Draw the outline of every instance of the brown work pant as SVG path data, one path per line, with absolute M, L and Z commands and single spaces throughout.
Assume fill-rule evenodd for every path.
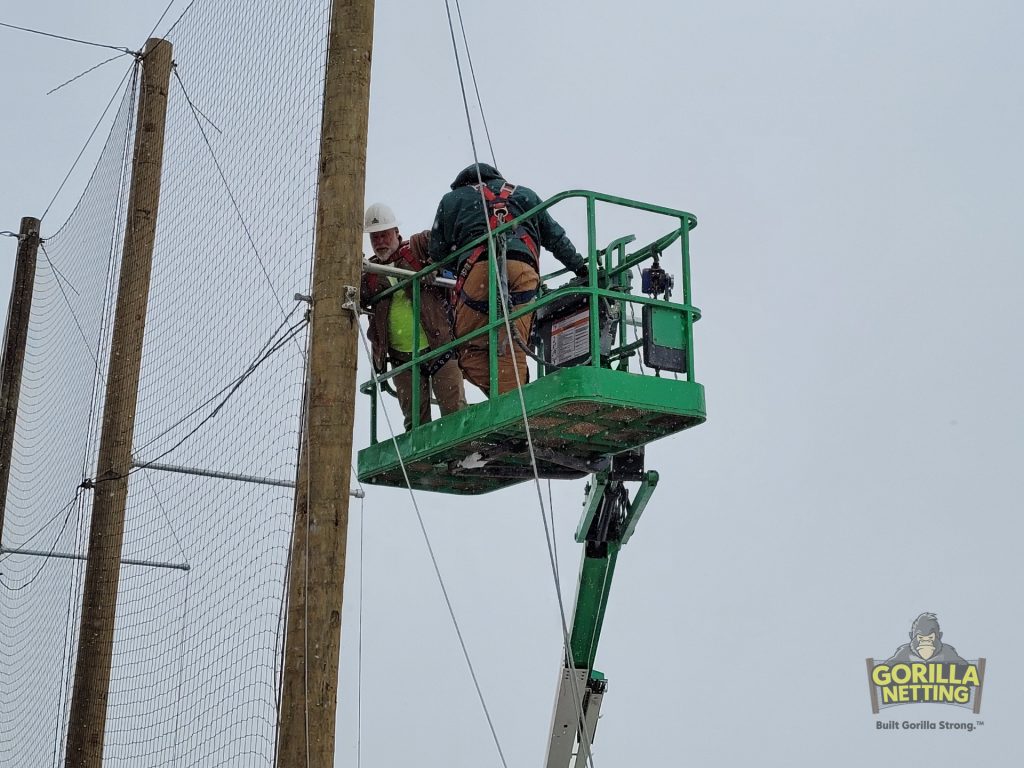
M 421 373 L 419 385 L 420 394 L 419 411 L 421 425 L 431 421 L 430 395 L 431 387 L 439 403 L 442 416 L 458 411 L 466 405 L 463 381 L 456 359 L 452 356 L 431 378 Z M 393 377 L 404 421 L 404 428 L 407 432 L 412 428 L 413 400 L 412 368 Z M 388 357 L 394 367 L 409 362 L 412 354 L 390 349 Z
M 518 367 L 521 384 L 527 384 L 529 374 L 524 351 L 514 340 L 510 345 L 503 322 L 498 333 L 498 394 L 516 389 L 516 377 L 514 365 Z M 480 388 L 485 394 L 489 394 L 489 371 L 488 334 L 484 334 L 459 347 L 459 364 L 466 379 Z M 539 276 L 533 267 L 523 262 L 508 260 L 507 267 L 510 294 L 537 290 L 540 281 Z M 455 334 L 459 337 L 487 325 L 488 315 L 468 306 L 460 294 L 456 303 L 455 316 Z M 473 266 L 463 286 L 463 293 L 473 300 L 488 302 L 489 263 L 482 260 Z M 512 323 L 515 332 L 523 346 L 528 343 L 533 321 L 533 312 L 520 317 Z M 511 310 L 521 307 L 515 304 Z M 499 309 L 499 318 L 503 317 Z

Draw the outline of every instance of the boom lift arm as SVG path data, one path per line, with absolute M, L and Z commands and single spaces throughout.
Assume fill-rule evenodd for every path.
M 630 537 L 659 480 L 658 472 L 643 472 L 643 449 L 614 457 L 608 470 L 594 474 L 588 486 L 583 513 L 575 537 L 584 547 L 568 651 L 560 674 L 545 768 L 565 768 L 584 765 L 594 736 L 607 681 L 602 673 L 594 669 L 594 662 L 618 554 Z M 640 481 L 640 486 L 631 502 L 625 481 Z

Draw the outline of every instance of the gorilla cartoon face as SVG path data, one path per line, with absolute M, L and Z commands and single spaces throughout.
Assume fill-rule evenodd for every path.
M 939 628 L 937 620 L 934 614 L 922 614 L 914 623 L 910 633 L 911 647 L 914 652 L 923 659 L 927 660 L 940 651 L 942 646 L 941 641 L 942 633 Z
M 936 650 L 936 633 L 933 632 L 927 635 L 916 635 L 912 640 L 911 644 L 914 651 L 922 658 L 926 660 L 935 654 Z

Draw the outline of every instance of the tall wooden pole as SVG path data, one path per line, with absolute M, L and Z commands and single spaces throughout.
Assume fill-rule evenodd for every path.
M 374 0 L 333 0 L 325 81 L 312 294 L 313 300 L 307 392 L 307 419 L 304 443 L 300 451 L 290 565 L 286 640 L 277 755 L 278 768 L 329 768 L 334 765 L 336 703 L 348 521 L 349 484 L 359 336 L 355 292 L 361 277 L 362 227 Z
M 70 714 L 65 764 L 66 768 L 101 768 L 109 689 L 120 564 L 145 323 L 160 190 L 167 98 L 172 60 L 171 43 L 155 38 L 148 40 L 143 53 L 142 77 L 125 235 L 98 458 L 80 634 Z
M 0 365 L 0 545 L 2 540 L 6 502 L 25 351 L 35 277 L 40 225 L 39 218 L 25 217 L 21 221 L 14 277 L 5 334 L 2 361 Z

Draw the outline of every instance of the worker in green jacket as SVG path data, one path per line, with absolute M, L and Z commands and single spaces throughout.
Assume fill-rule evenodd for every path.
M 440 202 L 430 235 L 428 254 L 431 261 L 438 262 L 488 231 L 516 218 L 540 204 L 541 200 L 533 190 L 507 182 L 494 166 L 482 163 L 469 166 L 460 172 Z M 521 222 L 504 236 L 510 311 L 533 300 L 540 282 L 539 249 L 543 247 L 552 252 L 561 263 L 578 275 L 586 275 L 586 264 L 560 225 L 544 210 Z M 490 277 L 488 247 L 485 243 L 461 256 L 456 269 L 455 306 L 455 336 L 459 337 L 488 324 L 488 284 Z M 527 344 L 534 316 L 528 312 L 513 323 L 514 340 L 510 343 L 503 328 L 499 334 L 498 367 L 498 392 L 503 393 L 516 388 L 515 363 L 522 384 L 529 380 L 525 354 L 521 347 Z M 466 378 L 489 394 L 488 338 L 485 334 L 459 347 L 459 364 Z

